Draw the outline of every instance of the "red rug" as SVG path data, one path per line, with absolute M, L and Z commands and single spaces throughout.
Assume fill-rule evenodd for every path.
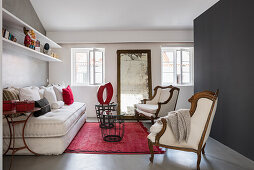
M 85 123 L 68 147 L 65 152 L 68 153 L 77 153 L 100 154 L 150 154 L 147 137 L 148 133 L 147 129 L 143 125 L 142 123 L 130 122 L 125 123 L 125 131 L 123 139 L 119 142 L 107 142 L 102 139 L 101 132 L 99 125 L 99 123 Z M 158 147 L 154 146 L 154 154 L 161 154 L 165 152 Z

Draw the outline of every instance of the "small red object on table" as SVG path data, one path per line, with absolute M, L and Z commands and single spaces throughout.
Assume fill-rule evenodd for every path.
M 12 155 L 10 164 L 10 168 L 11 168 L 13 157 L 14 154 L 18 151 L 23 149 L 27 149 L 32 153 L 36 155 L 40 155 L 30 149 L 26 143 L 25 136 L 25 129 L 27 122 L 31 116 L 32 116 L 34 112 L 38 111 L 42 108 L 38 108 L 34 107 L 34 108 L 28 111 L 19 112 L 15 110 L 9 111 L 3 111 L 3 115 L 4 115 L 7 121 L 9 127 L 10 133 L 10 139 L 8 148 L 5 152 L 4 154 L 5 154 L 10 150 L 12 150 Z M 23 123 L 22 137 L 24 145 L 25 146 L 21 147 L 15 148 L 15 130 L 14 128 L 16 124 L 21 124 L 19 123 Z M 27 113 L 30 115 L 27 115 L 26 119 L 22 120 L 16 120 L 18 121 L 13 120 L 13 115 L 18 114 L 25 114 Z M 11 146 L 12 143 L 12 148 Z
M 33 109 L 34 109 L 35 105 L 35 102 L 33 101 L 19 101 L 17 102 L 16 103 L 16 111 L 19 112 L 24 112 L 29 111 Z

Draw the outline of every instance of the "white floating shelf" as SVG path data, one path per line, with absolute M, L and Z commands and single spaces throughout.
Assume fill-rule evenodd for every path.
M 3 26 L 8 26 L 8 28 L 15 29 L 15 31 L 17 31 L 23 34 L 23 27 L 26 27 L 26 29 L 32 30 L 34 31 L 36 35 L 36 39 L 38 39 L 42 45 L 43 44 L 48 43 L 50 46 L 50 48 L 60 48 L 62 47 L 47 37 L 42 34 L 38 31 L 26 23 L 24 22 L 20 19 L 8 11 L 6 9 L 2 8 L 2 14 L 3 22 Z
M 18 43 L 14 42 L 4 38 L 2 38 L 3 42 L 3 52 L 15 54 L 21 55 L 20 54 L 27 56 L 33 57 L 38 59 L 40 60 L 52 62 L 62 62 L 62 61 L 58 59 L 45 54 L 34 50 L 27 47 Z

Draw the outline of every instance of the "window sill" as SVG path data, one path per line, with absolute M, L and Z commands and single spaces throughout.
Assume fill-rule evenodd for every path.
M 70 85 L 73 87 L 99 87 L 101 85 Z
M 191 87 L 195 85 L 193 84 L 176 84 L 172 86 L 181 87 Z
M 162 84 L 162 86 L 167 86 L 171 85 L 177 87 L 192 87 L 195 85 L 193 84 Z

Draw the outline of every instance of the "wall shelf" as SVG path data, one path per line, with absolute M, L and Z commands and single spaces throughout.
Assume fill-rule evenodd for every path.
M 34 50 L 29 48 L 25 46 L 12 41 L 8 40 L 4 38 L 2 38 L 3 44 L 3 52 L 14 54 L 22 54 L 26 56 L 28 56 L 36 58 L 40 60 L 54 62 L 62 62 L 62 61 L 58 59 L 45 54 Z
M 24 46 L 23 43 L 24 38 L 23 27 L 27 27 L 25 28 L 34 31 L 36 35 L 36 39 L 38 39 L 43 46 L 47 42 L 50 46 L 50 48 L 61 48 L 61 46 L 42 34 L 38 31 L 18 18 L 14 15 L 8 11 L 6 9 L 2 8 L 2 12 L 3 26 L 5 28 L 10 32 L 16 37 L 17 37 L 17 42 L 14 42 L 4 38 L 2 38 L 3 42 L 3 52 L 10 53 L 21 54 L 39 59 L 40 60 L 54 62 L 60 62 L 62 61 L 58 59 L 45 54 L 34 50 Z

